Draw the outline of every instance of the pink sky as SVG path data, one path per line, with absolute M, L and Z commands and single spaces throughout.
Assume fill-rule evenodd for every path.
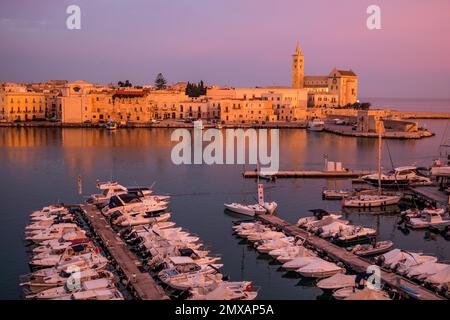
M 15 81 L 44 81 L 50 79 L 84 80 L 105 83 L 128 79 L 137 84 L 152 83 L 156 74 L 162 71 L 170 82 L 204 80 L 208 83 L 239 86 L 289 85 L 291 56 L 297 40 L 301 42 L 305 57 L 307 75 L 326 74 L 334 67 L 354 70 L 360 77 L 360 97 L 425 97 L 450 98 L 450 1 L 446 0 L 311 0 L 307 1 L 293 0 L 198 0 L 194 1 L 178 0 L 130 0 L 124 1 L 114 0 L 78 1 L 44 0 L 39 2 L 28 0 L 0 2 L 0 38 L 2 49 L 0 56 L 0 80 Z M 69 4 L 78 4 L 82 11 L 82 30 L 68 31 L 65 26 L 66 8 Z M 382 30 L 369 31 L 366 27 L 366 8 L 371 4 L 380 5 L 382 12 Z

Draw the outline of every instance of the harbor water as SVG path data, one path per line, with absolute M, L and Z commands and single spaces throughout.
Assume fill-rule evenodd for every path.
M 243 169 L 253 170 L 255 166 L 229 165 L 174 165 L 170 158 L 172 147 L 176 144 L 170 140 L 172 129 L 122 129 L 111 131 L 102 129 L 54 128 L 0 128 L 0 189 L 2 197 L 0 204 L 0 299 L 21 299 L 21 289 L 18 285 L 20 275 L 29 272 L 27 254 L 24 239 L 24 228 L 28 221 L 30 212 L 52 203 L 81 203 L 88 194 L 96 192 L 95 185 L 98 180 L 116 180 L 125 185 L 150 185 L 155 182 L 156 193 L 173 195 L 170 206 L 173 213 L 173 220 L 179 225 L 200 236 L 205 243 L 211 246 L 213 253 L 221 254 L 224 273 L 234 280 L 247 279 L 260 287 L 259 299 L 316 299 L 327 298 L 312 282 L 299 278 L 291 278 L 269 259 L 259 255 L 251 248 L 232 235 L 231 222 L 243 217 L 224 213 L 223 204 L 230 201 L 255 202 L 256 192 L 256 180 L 242 178 Z M 331 160 L 343 162 L 344 167 L 359 169 L 375 169 L 377 161 L 377 139 L 344 137 L 322 132 L 311 132 L 301 129 L 280 130 L 280 170 L 323 169 L 325 154 Z M 278 202 L 277 215 L 290 222 L 296 222 L 299 217 L 309 215 L 308 209 L 321 208 L 332 211 L 340 211 L 341 201 L 323 201 L 321 195 L 322 187 L 352 188 L 349 180 L 319 179 L 280 179 L 273 183 L 265 183 L 266 198 Z M 380 240 L 393 240 L 397 248 L 418 251 L 438 256 L 440 260 L 450 260 L 450 243 L 439 235 L 430 234 L 426 231 L 412 231 L 407 234 L 397 228 L 398 217 L 394 215 L 376 215 L 361 213 L 352 213 L 345 216 L 353 223 L 378 228 Z M 437 134 L 433 137 L 421 140 L 390 140 L 385 142 L 383 152 L 383 167 L 389 169 L 393 166 L 410 165 L 429 166 L 437 154 L 448 120 L 422 120 L 421 124 Z

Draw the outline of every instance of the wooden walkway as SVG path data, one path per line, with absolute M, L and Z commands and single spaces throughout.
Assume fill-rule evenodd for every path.
M 279 171 L 275 173 L 271 173 L 270 176 L 274 176 L 277 178 L 353 178 L 374 173 L 370 171 L 358 170 L 350 170 L 348 171 Z M 243 174 L 244 178 L 258 178 L 258 172 L 252 171 L 244 171 Z
M 441 191 L 436 187 L 432 186 L 423 186 L 425 187 L 420 187 L 410 188 L 413 194 L 421 198 L 423 198 L 429 202 L 435 202 L 439 205 L 443 206 L 448 209 L 449 201 L 449 197 L 445 192 Z
M 141 263 L 128 248 L 124 242 L 119 237 L 96 207 L 92 205 L 82 205 L 81 208 L 85 213 L 85 217 L 95 233 L 101 240 L 105 247 L 116 262 L 129 281 L 140 300 L 164 300 L 169 299 L 162 288 L 158 286 L 148 272 L 141 272 L 137 266 Z
M 311 234 L 295 226 L 290 224 L 278 217 L 270 215 L 262 215 L 257 217 L 262 221 L 278 228 L 290 236 L 297 236 L 305 239 L 305 243 L 319 251 L 325 253 L 332 259 L 343 263 L 351 269 L 357 272 L 362 272 L 367 270 L 371 263 L 355 255 L 343 248 L 337 246 L 324 239 Z M 419 300 L 443 300 L 445 299 L 401 276 L 391 272 L 386 271 L 382 269 L 381 272 L 381 280 L 390 287 L 394 288 L 404 295 Z

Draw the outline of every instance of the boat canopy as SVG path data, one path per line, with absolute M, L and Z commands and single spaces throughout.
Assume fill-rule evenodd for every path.
M 194 263 L 194 260 L 192 258 L 184 256 L 174 256 L 169 258 L 171 262 L 175 265 L 190 264 Z

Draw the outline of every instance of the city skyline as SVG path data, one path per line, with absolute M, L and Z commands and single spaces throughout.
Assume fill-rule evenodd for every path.
M 291 66 L 288 59 L 294 50 L 296 42 L 300 41 L 305 57 L 305 72 L 310 75 L 325 74 L 333 68 L 354 70 L 360 78 L 360 97 L 373 97 L 450 98 L 447 87 L 450 82 L 450 45 L 439 36 L 450 30 L 450 22 L 447 16 L 450 6 L 447 1 L 435 0 L 432 5 L 415 1 L 377 1 L 382 13 L 382 30 L 368 30 L 366 26 L 367 8 L 372 2 L 348 0 L 337 4 L 327 0 L 298 2 L 286 1 L 281 6 L 264 1 L 209 3 L 203 0 L 195 4 L 179 1 L 175 3 L 134 1 L 129 2 L 111 1 L 43 1 L 39 7 L 33 6 L 33 2 L 21 0 L 11 4 L 0 3 L 0 37 L 4 48 L 0 65 L 2 75 L 0 80 L 18 82 L 43 82 L 51 79 L 84 80 L 97 83 L 110 83 L 128 79 L 135 85 L 152 84 L 158 72 L 162 72 L 169 82 L 204 80 L 208 84 L 243 87 L 283 85 L 289 87 Z M 66 9 L 71 4 L 80 5 L 82 15 L 81 30 L 68 30 L 65 25 Z M 423 17 L 416 22 L 413 17 Z

